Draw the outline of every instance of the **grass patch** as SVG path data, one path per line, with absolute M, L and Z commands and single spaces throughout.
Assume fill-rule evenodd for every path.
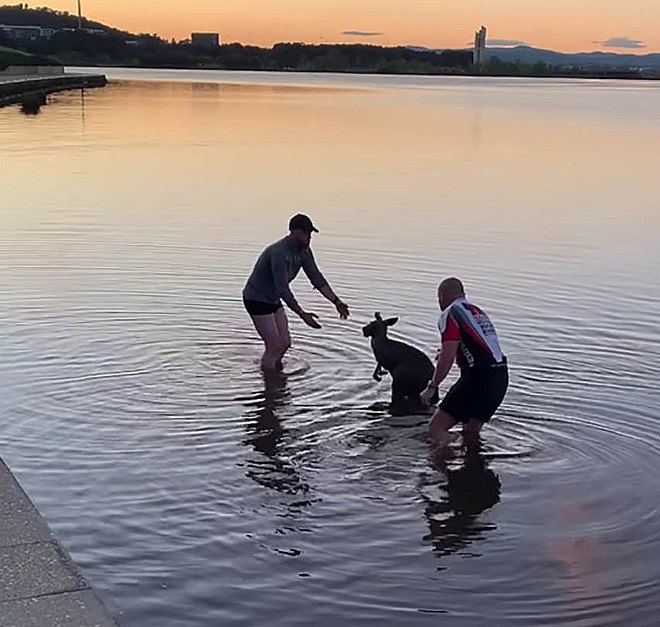
M 52 65 L 61 65 L 61 62 L 53 57 L 39 56 L 28 53 L 24 51 L 2 46 L 0 46 L 0 72 L 10 66 Z

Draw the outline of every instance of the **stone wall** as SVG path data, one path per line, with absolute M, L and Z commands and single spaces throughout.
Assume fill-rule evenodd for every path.
M 64 75 L 64 67 L 55 65 L 51 66 L 27 66 L 11 66 L 0 72 L 0 77 L 29 76 L 57 76 Z
M 30 76 L 21 75 L 3 77 L 0 73 L 0 106 L 19 103 L 27 96 L 37 94 L 45 95 L 56 92 L 72 89 L 102 87 L 108 83 L 105 75 L 72 75 L 40 76 L 36 75 Z

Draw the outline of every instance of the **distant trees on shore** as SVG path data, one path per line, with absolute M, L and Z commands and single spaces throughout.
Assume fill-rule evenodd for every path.
M 146 34 L 133 35 L 87 20 L 83 20 L 83 30 L 77 30 L 77 17 L 68 13 L 45 8 L 31 9 L 22 4 L 0 6 L 0 24 L 38 26 L 55 31 L 50 37 L 19 38 L 0 31 L 0 44 L 35 54 L 56 56 L 65 64 L 176 68 L 208 68 L 246 70 L 274 70 L 433 74 L 466 72 L 472 65 L 472 52 L 467 50 L 428 51 L 403 47 L 385 47 L 362 44 L 332 44 L 312 45 L 300 43 L 279 43 L 270 49 L 233 43 L 221 45 L 214 49 L 203 49 L 193 46 L 189 40 L 167 42 L 156 35 Z
M 496 56 L 492 56 L 480 67 L 476 73 L 487 76 L 552 77 L 593 77 L 591 76 L 618 78 L 638 78 L 640 74 L 624 69 L 608 67 L 592 68 L 557 66 L 539 61 L 535 63 L 511 62 L 501 60 Z
M 20 3 L 15 5 L 4 5 L 0 6 L 0 24 L 28 26 L 38 26 L 45 28 L 57 30 L 65 28 L 76 28 L 78 24 L 77 17 L 66 11 L 60 11 L 51 9 L 47 7 L 32 9 L 29 8 L 27 3 Z M 83 26 L 90 28 L 103 28 L 109 30 L 115 30 L 98 23 L 83 18 Z
M 386 47 L 363 44 L 329 44 L 279 43 L 269 48 L 230 43 L 209 49 L 194 46 L 189 40 L 167 41 L 154 34 L 131 34 L 85 19 L 79 30 L 77 17 L 68 13 L 45 8 L 29 9 L 26 4 L 0 6 L 0 24 L 35 26 L 50 30 L 47 37 L 18 37 L 0 29 L 0 45 L 36 55 L 41 59 L 55 59 L 66 65 L 244 70 L 338 72 L 404 74 L 459 74 L 501 76 L 583 76 L 591 75 L 622 76 L 632 75 L 629 71 L 604 68 L 593 70 L 555 66 L 541 62 L 533 64 L 503 61 L 492 56 L 482 65 L 473 68 L 472 50 L 451 50 L 437 51 L 407 47 Z
M 50 39 L 14 40 L 0 34 L 0 44 L 22 49 L 33 54 L 55 55 L 66 65 L 95 65 L 164 68 L 194 68 L 235 70 L 314 71 L 427 74 L 464 73 L 471 67 L 472 54 L 467 51 L 421 52 L 402 47 L 392 48 L 358 44 L 338 45 L 277 44 L 270 49 L 233 43 L 222 45 L 213 50 L 195 48 L 190 42 L 168 42 L 151 35 L 142 35 L 129 39 L 108 34 L 97 34 L 68 30 L 55 33 Z

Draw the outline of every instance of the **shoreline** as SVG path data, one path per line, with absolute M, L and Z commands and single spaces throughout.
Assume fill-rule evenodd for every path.
M 55 76 L 38 77 L 27 75 L 0 76 L 0 107 L 16 104 L 20 104 L 27 99 L 44 99 L 48 94 L 74 89 L 104 87 L 107 83 L 107 77 L 102 74 L 67 74 Z
M 261 69 L 245 68 L 241 69 L 210 66 L 183 66 L 111 65 L 91 65 L 89 66 L 79 66 L 91 69 L 106 70 L 118 69 L 123 70 L 149 70 L 156 71 L 161 70 L 184 71 L 219 71 L 231 73 L 236 72 L 250 72 L 268 74 L 278 73 L 289 74 L 313 74 L 317 75 L 334 74 L 357 76 L 374 76 L 431 77 L 450 77 L 483 78 L 489 79 L 496 78 L 549 79 L 617 80 L 628 81 L 634 80 L 651 81 L 660 81 L 660 72 L 656 75 L 639 75 L 631 73 L 609 74 L 590 73 L 580 74 L 576 73 L 524 74 L 505 73 L 501 74 L 489 74 L 473 72 L 436 72 L 432 73 L 371 71 L 339 70 L 272 69 Z
M 34 625 L 60 625 L 64 627 L 118 627 L 118 624 L 48 526 L 46 522 L 10 470 L 0 457 L 0 627 L 16 627 Z

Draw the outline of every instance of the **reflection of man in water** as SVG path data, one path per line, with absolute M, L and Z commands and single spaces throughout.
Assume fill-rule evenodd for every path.
M 287 388 L 286 376 L 282 373 L 274 372 L 264 373 L 264 394 L 256 409 L 256 422 L 250 424 L 254 434 L 249 440 L 255 449 L 270 457 L 274 457 L 277 453 L 278 444 L 282 438 L 284 430 L 276 412 L 277 408 L 283 405 L 290 394 Z
M 249 434 L 244 441 L 266 457 L 256 461 L 247 461 L 247 476 L 265 487 L 270 488 L 282 493 L 291 494 L 307 493 L 309 486 L 302 481 L 295 467 L 282 455 L 281 448 L 286 431 L 278 415 L 278 411 L 287 401 L 290 395 L 287 385 L 287 378 L 283 372 L 264 372 L 264 388 L 263 397 L 259 399 L 252 412 L 254 416 L 245 424 Z
M 427 505 L 425 512 L 430 531 L 424 540 L 430 540 L 436 553 L 443 556 L 453 553 L 467 546 L 472 542 L 481 538 L 485 532 L 495 528 L 494 524 L 479 522 L 479 514 L 499 502 L 501 484 L 497 475 L 487 467 L 486 461 L 481 454 L 480 444 L 477 440 L 466 447 L 464 461 L 458 469 L 447 469 L 445 459 L 441 462 L 447 477 L 447 499 L 439 502 L 426 498 Z
M 261 253 L 243 290 L 244 305 L 265 347 L 261 362 L 262 366 L 265 370 L 273 370 L 279 368 L 283 357 L 291 345 L 287 316 L 283 308 L 281 300 L 311 328 L 320 328 L 316 314 L 303 310 L 290 290 L 289 284 L 297 275 L 302 268 L 312 284 L 325 298 L 333 303 L 342 319 L 349 318 L 349 308 L 334 292 L 317 266 L 310 247 L 312 232 L 318 232 L 308 215 L 296 214 L 289 222 L 289 235 L 270 245 Z
M 446 395 L 432 417 L 429 433 L 432 445 L 442 447 L 448 443 L 448 432 L 458 422 L 463 423 L 463 435 L 473 439 L 480 431 L 484 423 L 489 421 L 503 400 L 508 386 L 508 371 L 506 358 L 503 354 L 494 326 L 486 313 L 481 309 L 467 300 L 461 280 L 452 277 L 443 280 L 438 289 L 438 300 L 442 313 L 438 324 L 442 342 L 434 375 L 421 396 L 423 403 L 429 404 L 439 385 L 445 379 L 456 359 L 461 371 L 460 377 Z

